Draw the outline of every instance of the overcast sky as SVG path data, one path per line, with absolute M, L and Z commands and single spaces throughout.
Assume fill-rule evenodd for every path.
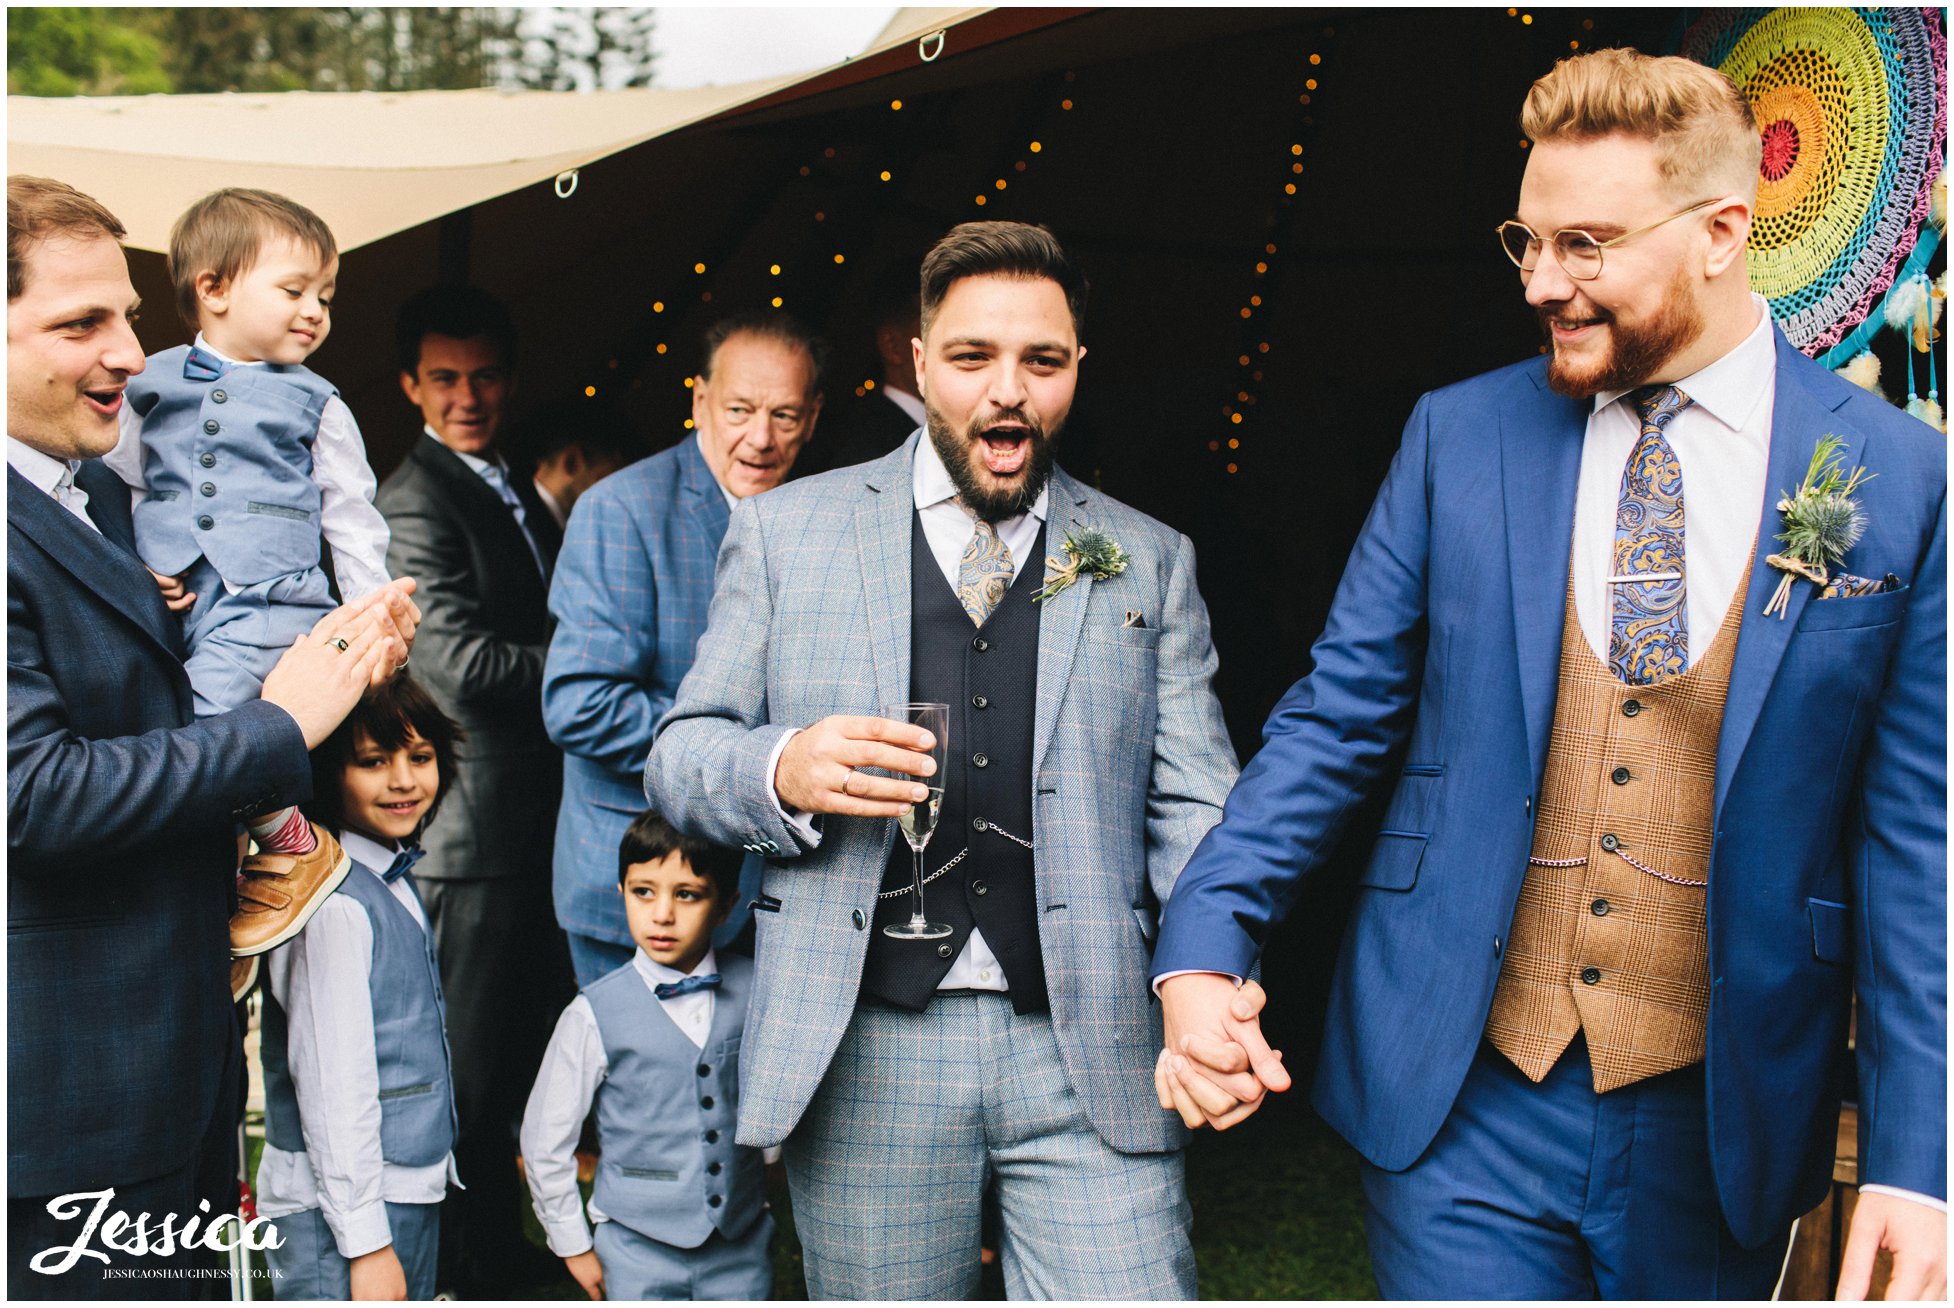
M 654 39 L 659 56 L 655 84 L 670 88 L 735 83 L 821 68 L 861 52 L 897 11 L 896 7 L 833 7 L 753 8 L 721 5 L 709 7 L 657 7 Z

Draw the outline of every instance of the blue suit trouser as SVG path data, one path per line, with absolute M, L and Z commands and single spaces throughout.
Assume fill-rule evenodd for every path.
M 321 1210 L 312 1207 L 274 1220 L 282 1246 L 265 1254 L 272 1277 L 273 1297 L 290 1301 L 350 1299 L 350 1261 L 341 1254 Z M 440 1204 L 401 1204 L 388 1201 L 385 1205 L 394 1253 L 402 1264 L 408 1300 L 430 1300 L 435 1293 Z
M 185 639 L 190 651 L 185 666 L 195 697 L 194 712 L 199 719 L 222 714 L 258 698 L 266 675 L 291 645 L 336 606 L 325 573 L 318 567 L 241 588 L 233 595 L 208 559 L 200 558 L 187 572 L 184 582 L 198 597 L 184 620 Z
M 1488 1042 L 1482 1043 L 1454 1107 L 1433 1143 L 1409 1169 L 1394 1173 L 1363 1165 L 1367 1234 L 1382 1295 L 1395 1299 L 1769 1299 L 1781 1274 L 1789 1232 L 1755 1250 L 1739 1247 L 1722 1218 L 1709 1150 L 1704 1075 L 1701 1064 L 1596 1094 L 1585 1041 L 1578 1035 L 1541 1083 L 1534 1084 Z
M 678 1248 L 646 1236 L 614 1220 L 596 1223 L 593 1233 L 594 1248 L 604 1273 L 605 1297 L 612 1301 L 766 1301 L 772 1290 L 771 1238 L 775 1227 L 770 1215 L 762 1212 L 746 1232 L 730 1240 L 714 1231 L 703 1244 L 691 1249 Z

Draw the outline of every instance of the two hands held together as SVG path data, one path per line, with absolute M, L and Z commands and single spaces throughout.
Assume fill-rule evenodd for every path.
M 1258 1110 L 1266 1093 L 1286 1091 L 1292 1083 L 1279 1051 L 1271 1050 L 1260 1030 L 1259 1015 L 1267 996 L 1254 980 L 1237 985 L 1232 977 L 1208 972 L 1186 972 L 1167 977 L 1159 985 L 1166 1039 L 1155 1069 L 1155 1087 L 1161 1109 L 1178 1112 L 1189 1129 L 1209 1124 L 1219 1131 L 1240 1123 Z

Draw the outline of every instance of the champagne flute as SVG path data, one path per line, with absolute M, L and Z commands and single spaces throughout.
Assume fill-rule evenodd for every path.
M 929 789 L 927 799 L 910 807 L 898 820 L 902 834 L 912 850 L 914 873 L 914 908 L 909 922 L 883 926 L 883 934 L 896 939 L 927 940 L 951 935 L 952 927 L 928 920 L 924 912 L 923 889 L 923 851 L 934 833 L 943 800 L 947 751 L 948 705 L 943 703 L 908 703 L 887 708 L 884 717 L 918 726 L 929 732 L 935 741 L 929 753 L 937 766 L 931 776 L 917 779 Z

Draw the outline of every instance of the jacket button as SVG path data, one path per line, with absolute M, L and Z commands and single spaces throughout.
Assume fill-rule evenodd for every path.
M 207 482 L 201 484 L 200 489 L 200 493 L 206 497 L 214 497 L 216 493 L 216 488 L 213 483 Z
M 206 452 L 200 456 L 199 463 L 205 468 L 213 468 L 217 460 L 215 454 L 210 452 Z
M 722 1196 L 718 1195 L 711 1195 L 708 1200 L 708 1205 L 713 1208 L 717 1208 L 721 1206 L 723 1202 Z
M 947 943 L 938 944 L 937 951 L 939 957 L 947 959 L 953 957 L 953 950 L 951 945 Z
M 853 910 L 851 917 L 854 927 L 858 930 L 864 930 L 866 926 L 866 915 L 860 908 Z
M 201 515 L 197 520 L 197 526 L 202 530 L 208 531 L 214 527 L 214 519 L 208 515 Z
M 708 1175 L 717 1176 L 722 1172 L 723 1168 L 721 1163 L 715 1161 L 707 1165 L 706 1171 Z
M 987 754 L 980 752 L 973 755 L 972 760 L 973 764 L 979 768 L 987 768 L 989 761 Z
M 1598 917 L 1606 916 L 1611 910 L 1611 904 L 1604 898 L 1596 898 L 1591 905 L 1591 912 Z
M 1634 717 L 1642 710 L 1642 706 L 1638 700 L 1631 698 L 1622 703 L 1621 710 L 1624 717 Z
M 989 702 L 986 696 L 980 694 L 973 696 L 971 703 L 977 710 L 983 710 L 988 708 Z
M 1597 984 L 1601 978 L 1601 973 L 1599 969 L 1591 966 L 1583 969 L 1580 975 L 1583 983 L 1591 986 Z
M 711 1072 L 711 1068 L 708 1064 L 702 1063 L 697 1066 L 696 1071 L 698 1076 L 703 1077 L 709 1076 Z
M 213 402 L 221 404 L 226 402 L 228 398 L 227 392 L 222 389 L 215 389 L 211 394 L 211 398 Z
M 1611 774 L 1611 781 L 1618 786 L 1625 785 L 1631 778 L 1631 773 L 1627 767 L 1616 767 Z
M 220 431 L 220 424 L 214 419 L 208 419 L 203 423 L 203 428 L 206 433 L 214 435 Z
M 713 1097 L 709 1095 L 701 1097 L 700 1106 L 704 1109 L 711 1110 L 715 1105 L 715 1101 Z
M 988 892 L 988 888 L 987 883 L 982 880 L 977 880 L 972 883 L 972 889 L 973 893 L 979 896 L 985 896 Z
M 989 649 L 989 644 L 987 640 L 981 636 L 973 637 L 972 646 L 977 652 L 985 652 Z
M 1600 840 L 1600 845 L 1603 850 L 1609 852 L 1615 852 L 1620 846 L 1619 838 L 1612 833 L 1605 833 Z
M 704 1132 L 704 1139 L 706 1143 L 711 1144 L 716 1143 L 719 1139 L 720 1134 L 715 1128 Z

